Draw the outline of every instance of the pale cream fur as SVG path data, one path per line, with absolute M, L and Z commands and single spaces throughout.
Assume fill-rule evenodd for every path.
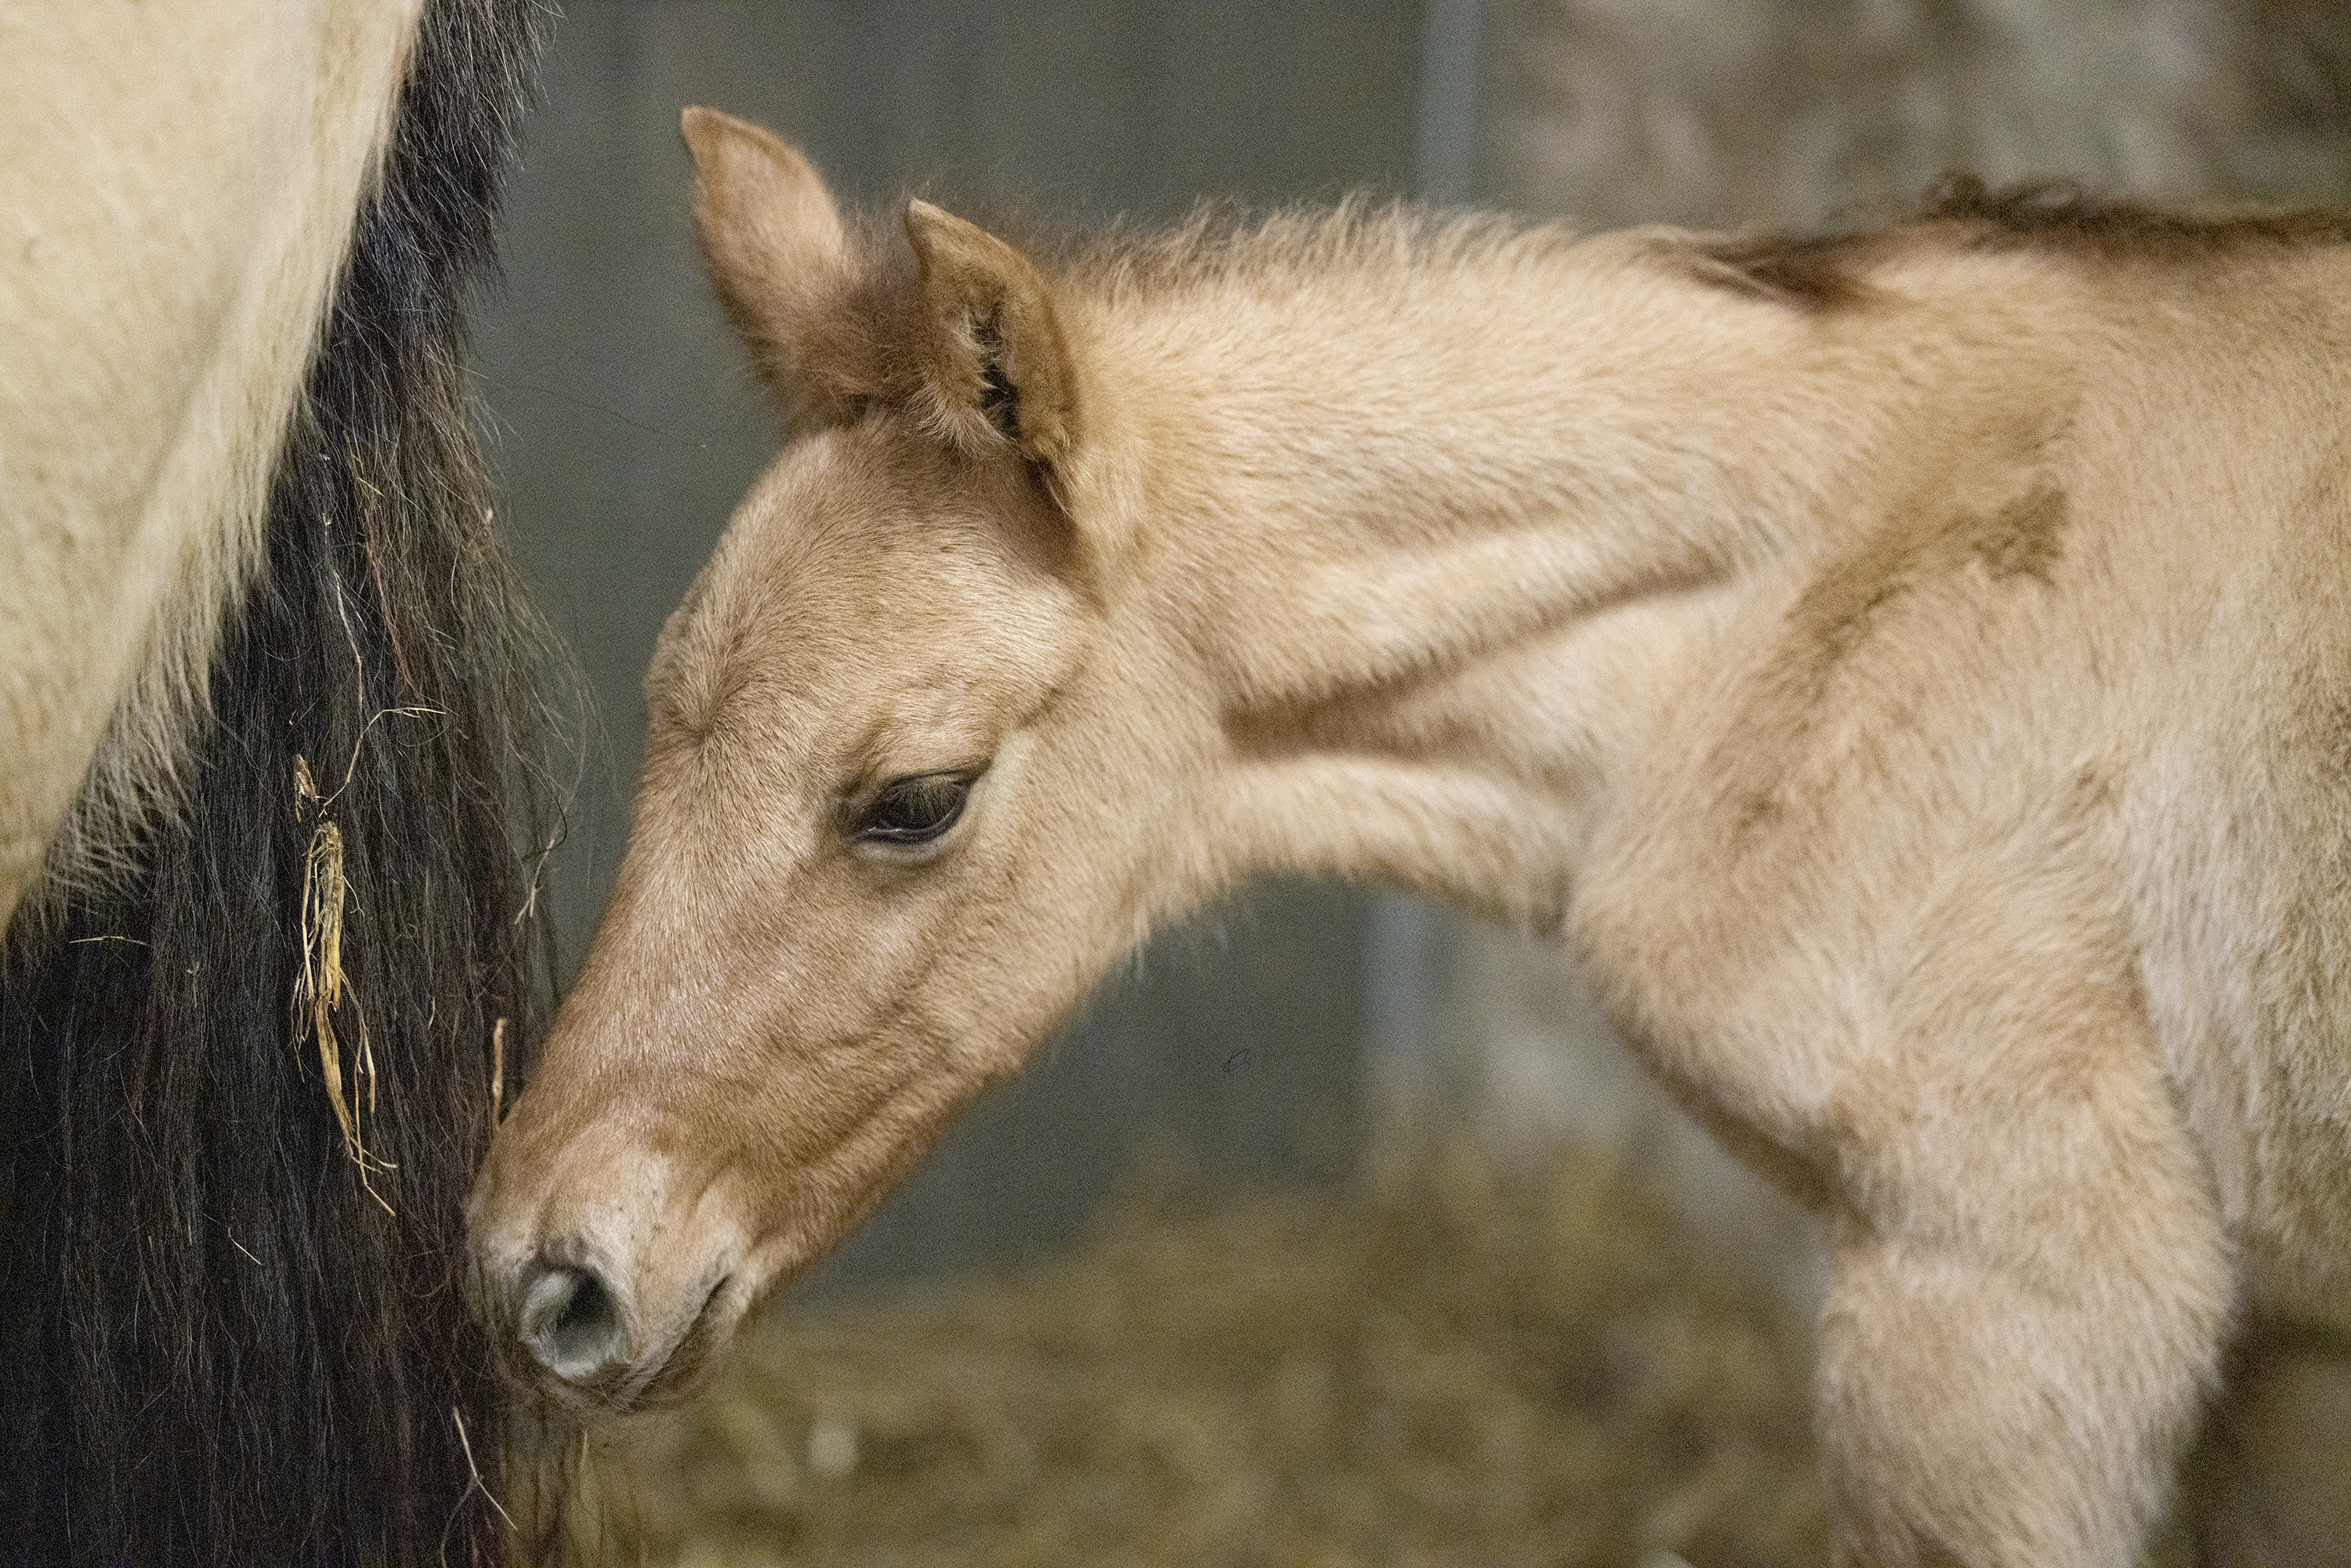
M 209 664 L 225 613 L 257 560 L 266 486 L 366 190 L 387 138 L 423 0 L 16 0 L 0 5 L 0 928 L 39 877 L 101 875 L 130 850 L 149 811 L 172 809 L 188 728 L 203 713 Z
M 1833 305 L 1738 285 L 1686 236 L 1654 230 L 1593 239 L 1362 213 L 1037 260 L 1055 323 L 1056 447 L 1037 453 L 1025 402 L 941 420 L 957 384 L 935 344 L 1002 338 L 982 246 L 935 247 L 935 217 L 849 246 L 807 164 L 754 127 L 689 110 L 714 274 L 783 398 L 813 418 L 750 494 L 656 653 L 636 830 L 605 925 L 473 1199 L 486 1278 L 511 1291 L 549 1262 L 597 1272 L 621 1324 L 611 1364 L 570 1381 L 615 1405 L 684 1387 L 754 1303 L 837 1239 L 974 1092 L 1008 1071 L 1155 925 L 1268 869 L 1379 879 L 1557 935 L 1654 1069 L 1742 1153 L 1824 1214 L 1835 1245 L 1820 1399 L 1844 1563 L 2126 1564 L 2156 1514 L 2240 1312 L 2340 1312 L 2351 1294 L 2351 247 L 2265 242 L 2126 253 L 1978 242 L 1958 224 L 1907 230 L 1858 256 L 1855 298 Z M 892 777 L 983 768 L 961 820 L 916 852 L 854 841 L 864 803 Z M 729 262 L 762 215 L 821 209 L 822 262 L 773 294 Z

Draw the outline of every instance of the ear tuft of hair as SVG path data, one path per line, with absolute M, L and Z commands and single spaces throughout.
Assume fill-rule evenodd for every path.
M 925 422 L 957 449 L 977 455 L 1010 445 L 1030 461 L 1050 464 L 1067 455 L 1076 436 L 1072 369 L 1048 285 L 1032 263 L 1015 247 L 976 225 L 917 198 L 907 204 L 904 225 L 919 266 L 916 316 L 917 396 Z

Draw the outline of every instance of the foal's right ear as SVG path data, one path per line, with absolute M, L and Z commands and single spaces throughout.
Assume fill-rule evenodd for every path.
M 695 211 L 706 272 L 765 384 L 789 421 L 838 419 L 872 389 L 863 385 L 862 340 L 852 331 L 845 298 L 853 277 L 847 237 L 838 209 L 817 172 L 801 153 L 762 127 L 705 107 L 688 107 L 682 115 L 682 131 L 696 167 Z

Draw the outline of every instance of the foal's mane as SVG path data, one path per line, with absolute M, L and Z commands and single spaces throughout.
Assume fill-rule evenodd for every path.
M 2261 248 L 2284 248 L 2351 242 L 2351 214 L 2323 209 L 2224 208 L 2198 211 L 2093 196 L 2069 183 L 2045 182 L 1993 190 L 1976 175 L 1949 172 L 1929 188 L 1916 210 L 1893 223 L 1806 235 L 1761 231 L 1694 237 L 1684 255 L 1694 276 L 1709 283 L 1812 310 L 1855 305 L 1868 296 L 1865 276 L 1873 266 L 1905 249 L 1926 244 L 1980 253 L 2040 252 L 2110 264 L 2137 259 L 2179 266 Z
M 1147 229 L 1123 221 L 1091 235 L 1047 242 L 1035 252 L 1048 272 L 1068 286 L 1144 300 L 1216 284 L 1273 286 L 1339 276 L 1364 277 L 1531 258 L 1566 249 L 1578 236 L 1565 227 L 1497 214 L 1469 214 L 1424 207 L 1401 200 L 1355 195 L 1333 208 L 1288 206 L 1267 212 L 1231 203 L 1204 203 L 1171 229 Z
M 2322 209 L 2174 208 L 2094 195 L 2069 183 L 2044 182 L 1995 189 L 1972 174 L 1949 173 L 1929 188 L 1914 209 L 1891 220 L 1810 234 L 1755 230 L 1675 237 L 1667 247 L 1669 257 L 1699 281 L 1809 310 L 1853 306 L 1867 298 L 1870 269 L 1898 254 L 1929 246 L 1980 253 L 2043 252 L 2106 265 L 2135 260 L 2184 266 L 2242 252 L 2351 242 L 2351 213 Z M 1139 304 L 1214 285 L 1279 288 L 1337 276 L 1359 278 L 1538 261 L 1565 249 L 1583 237 L 1566 226 L 1495 214 L 1466 214 L 1357 195 L 1331 209 L 1292 205 L 1266 212 L 1230 203 L 1204 203 L 1173 228 L 1155 229 L 1122 220 L 1088 235 L 1018 237 L 1046 272 L 1065 285 Z

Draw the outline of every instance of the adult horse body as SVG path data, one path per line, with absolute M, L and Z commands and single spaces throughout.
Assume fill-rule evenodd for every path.
M 78 792 L 87 813 L 130 816 L 176 776 L 188 713 L 197 707 L 222 618 L 256 561 L 269 476 L 366 183 L 381 160 L 421 2 L 401 5 L 15 5 L 0 18 L 0 134 L 11 233 L 0 253 L 0 320 L 7 334 L 0 392 L 7 418 L 0 478 L 8 570 L 0 580 L 0 634 L 7 650 L 0 716 L 0 930 L 47 856 Z M 87 854 L 133 823 L 96 821 L 68 836 L 61 849 Z M 89 791 L 80 787 L 108 726 L 117 727 Z
M 1819 1396 L 1844 1563 L 2125 1563 L 2145 1536 L 2240 1313 L 2340 1314 L 2351 1301 L 2351 780 L 2341 765 L 2351 671 L 2351 225 L 2321 216 L 2190 219 L 1956 183 L 1914 223 L 1837 240 L 1779 246 L 1653 231 L 1598 238 L 1358 212 L 1133 240 L 1041 262 L 931 207 L 853 235 L 805 162 L 755 127 L 689 110 L 705 242 L 720 294 L 802 433 L 753 491 L 657 651 L 637 821 L 611 911 L 471 1202 L 482 1276 L 555 1386 L 619 1406 L 686 1386 L 757 1300 L 839 1236 L 974 1092 L 1006 1071 L 1153 925 L 1266 868 L 1375 877 L 1554 934 L 1579 952 L 1629 1040 L 1737 1148 L 1823 1213 L 1835 1248 Z
M 518 1047 L 528 1022 L 526 883 L 508 831 L 524 677 L 506 569 L 488 528 L 461 368 L 465 301 L 489 255 L 489 223 L 537 45 L 529 0 L 62 0 L 0 7 L 0 1559 L 10 1563 L 485 1561 L 504 1552 L 487 1496 L 500 1437 L 487 1348 L 455 1290 L 462 1192 L 489 1128 L 493 1050 Z

